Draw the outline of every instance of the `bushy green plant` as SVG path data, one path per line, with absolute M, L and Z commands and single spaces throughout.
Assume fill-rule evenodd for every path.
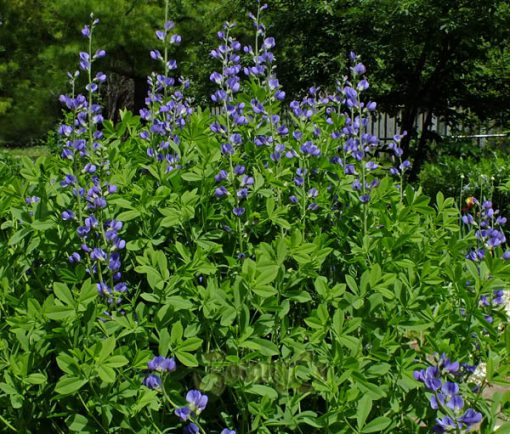
M 437 193 L 434 207 L 422 191 L 403 185 L 403 173 L 410 164 L 401 160 L 400 137 L 388 146 L 392 158 L 378 158 L 382 146 L 363 129 L 376 104 L 360 98 L 368 86 L 363 65 L 352 52 L 349 76 L 331 96 L 313 88 L 302 101 L 293 101 L 288 116 L 282 114 L 283 89 L 276 78 L 272 49 L 275 43 L 259 20 L 263 5 L 252 19 L 257 32 L 254 46 L 243 49 L 233 36 L 235 27 L 227 23 L 219 33 L 220 47 L 212 52 L 219 68 L 210 78 L 218 86 L 213 99 L 222 109 L 218 116 L 191 108 L 185 97 L 187 82 L 169 77 L 176 64 L 169 58 L 171 45 L 180 42 L 169 21 L 156 34 L 162 46 L 150 53 L 162 71 L 151 76 L 147 107 L 139 116 L 124 111 L 118 125 L 103 120 L 97 100 L 104 77 L 93 70 L 94 60 L 105 54 L 93 47 L 94 21 L 83 29 L 89 49 L 80 54 L 80 73 L 89 77 L 85 96 L 75 90 L 60 99 L 68 110 L 60 128 L 62 156 L 20 160 L 20 169 L 2 177 L 0 254 L 7 260 L 0 265 L 0 422 L 8 432 L 166 432 L 277 433 L 306 432 L 335 433 L 427 433 L 436 425 L 462 432 L 479 425 L 482 432 L 493 432 L 497 415 L 507 410 L 508 396 L 500 394 L 487 401 L 480 394 L 490 384 L 506 384 L 510 335 L 506 327 L 510 270 L 499 220 L 488 234 L 469 229 L 488 220 L 492 205 L 474 202 L 465 225 L 453 199 Z M 483 377 L 473 375 L 474 368 L 486 365 Z
M 470 196 L 483 196 L 492 198 L 493 202 L 498 205 L 504 215 L 508 215 L 510 211 L 510 197 L 506 191 L 500 188 L 510 177 L 510 158 L 505 154 L 493 152 L 491 156 L 469 157 L 459 157 L 448 155 L 442 155 L 437 160 L 425 163 L 419 175 L 419 183 L 427 195 L 434 197 L 439 191 L 443 192 L 446 196 L 454 198 L 459 201 L 463 201 Z

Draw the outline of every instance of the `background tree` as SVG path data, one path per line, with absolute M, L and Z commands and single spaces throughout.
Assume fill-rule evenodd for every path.
M 509 32 L 510 8 L 508 2 L 499 0 L 354 0 L 314 1 L 280 0 L 273 2 L 272 23 L 280 46 L 279 73 L 291 93 L 301 93 L 312 83 L 330 87 L 346 68 L 344 60 L 351 49 L 362 55 L 370 79 L 372 97 L 378 101 L 382 110 L 392 114 L 400 114 L 400 127 L 408 133 L 402 144 L 408 156 L 414 160 L 413 176 L 417 174 L 426 155 L 433 116 L 443 117 L 455 127 L 466 113 L 472 113 L 479 120 L 501 126 L 510 123 L 510 113 L 506 102 L 510 94 L 510 36 Z M 418 125 L 422 133 L 418 135 L 415 127 L 419 113 L 425 113 L 423 125 Z M 453 108 L 463 108 L 460 113 Z
M 498 104 L 504 96 L 508 97 L 508 87 L 502 89 L 496 80 L 489 80 L 495 73 L 494 54 L 508 46 L 509 37 L 508 30 L 509 9 L 506 1 L 467 0 L 368 0 L 351 7 L 347 12 L 353 44 L 370 66 L 375 86 L 374 93 L 388 112 L 402 108 L 401 128 L 409 133 L 401 145 L 414 161 L 412 175 L 416 175 L 426 154 L 429 133 L 434 115 L 454 119 L 453 107 L 472 109 L 483 115 L 483 106 L 492 105 L 491 115 L 504 108 Z M 419 137 L 414 128 L 419 111 L 426 113 Z M 478 98 L 483 94 L 492 96 L 491 104 L 481 103 Z M 413 147 L 411 139 L 416 139 Z M 507 117 L 501 121 L 509 122 Z
M 483 122 L 509 125 L 510 113 L 505 102 L 510 94 L 510 6 L 504 0 L 267 0 L 270 6 L 265 20 L 270 34 L 276 37 L 277 73 L 290 99 L 298 96 L 314 85 L 331 88 L 346 71 L 346 58 L 351 49 L 357 51 L 367 65 L 371 95 L 385 112 L 401 114 L 401 128 L 410 132 L 403 144 L 407 154 L 415 159 L 416 173 L 426 152 L 433 115 L 444 117 L 455 125 L 459 115 L 451 107 L 463 107 L 463 113 L 471 113 Z M 3 24 L 0 29 L 0 142 L 26 143 L 43 135 L 55 122 L 61 109 L 56 102 L 59 94 L 65 90 L 65 71 L 75 69 L 77 49 L 82 42 L 79 30 L 93 10 L 103 24 L 97 28 L 97 44 L 109 52 L 101 65 L 110 78 L 105 96 L 110 118 L 124 105 L 136 112 L 143 104 L 147 89 L 146 77 L 154 65 L 147 53 L 157 44 L 153 31 L 161 25 L 163 14 L 163 0 L 0 0 L 0 14 Z M 215 66 L 208 53 L 217 43 L 216 34 L 225 20 L 239 22 L 235 32 L 243 43 L 250 43 L 251 25 L 245 14 L 256 5 L 240 0 L 174 0 L 170 14 L 183 38 L 183 44 L 172 53 L 180 65 L 179 72 L 192 80 L 191 94 L 200 105 L 209 106 L 211 89 L 209 73 Z M 426 112 L 422 136 L 417 135 L 414 127 L 419 112 Z

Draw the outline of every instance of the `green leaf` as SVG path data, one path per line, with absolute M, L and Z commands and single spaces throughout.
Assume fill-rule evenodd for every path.
M 175 355 L 176 355 L 177 359 L 185 366 L 190 367 L 194 367 L 198 366 L 198 362 L 196 358 L 193 354 L 186 352 L 176 351 Z
M 178 345 L 177 349 L 180 351 L 194 351 L 200 348 L 202 344 L 203 340 L 197 337 L 192 337 L 190 338 L 185 340 L 185 341 Z
M 347 274 L 346 276 L 345 274 L 345 279 L 348 287 L 352 290 L 354 294 L 358 294 L 359 292 L 358 286 L 355 280 L 352 276 Z
M 143 293 L 139 296 L 144 300 L 153 303 L 159 303 L 160 299 L 159 297 L 154 294 L 148 293 Z
M 310 411 L 307 411 L 303 412 L 298 415 L 300 420 L 304 423 L 315 428 L 323 428 L 324 424 L 320 423 L 320 421 L 315 412 Z
M 179 296 L 170 296 L 165 299 L 166 303 L 170 304 L 174 311 L 185 310 L 191 310 L 194 306 L 192 302 L 189 300 L 183 297 Z
M 384 375 L 390 371 L 391 367 L 391 365 L 387 363 L 381 363 L 379 364 L 373 365 L 368 368 L 367 373 L 370 375 L 380 376 Z
M 279 354 L 278 347 L 272 342 L 266 339 L 258 338 L 253 338 L 243 342 L 239 344 L 240 347 L 254 350 L 265 356 L 271 357 Z
M 118 368 L 127 365 L 129 362 L 127 358 L 122 355 L 115 355 L 110 357 L 105 361 L 103 365 L 112 368 Z
M 278 399 L 278 392 L 274 389 L 268 386 L 259 384 L 255 384 L 250 386 L 245 390 L 246 392 L 264 397 L 268 397 L 271 401 Z
M 372 399 L 368 395 L 364 395 L 358 403 L 356 416 L 357 418 L 357 426 L 359 430 L 365 426 L 365 422 L 372 408 Z
M 180 214 L 177 210 L 173 209 L 166 209 L 165 212 L 165 217 L 161 220 L 160 225 L 161 227 L 166 228 L 177 226 L 180 224 Z
M 1 390 L 7 394 L 9 395 L 13 395 L 18 394 L 17 390 L 11 385 L 6 383 L 0 383 L 0 390 Z
M 191 257 L 189 252 L 183 244 L 177 241 L 175 244 L 175 247 L 181 257 L 184 261 L 185 264 L 188 264 L 190 261 L 191 263 Z
M 96 371 L 101 379 L 102 380 L 106 383 L 111 383 L 115 382 L 115 376 L 116 378 L 115 370 L 105 365 L 100 365 L 96 367 Z
M 200 182 L 204 180 L 204 175 L 202 174 L 197 173 L 193 172 L 186 172 L 181 175 L 181 177 L 182 179 L 189 182 Z
M 268 298 L 273 296 L 277 294 L 278 292 L 276 289 L 271 286 L 267 285 L 263 286 L 251 287 L 252 292 L 259 296 L 263 298 Z
M 71 376 L 75 376 L 80 371 L 77 365 L 77 361 L 70 355 L 65 353 L 60 353 L 56 359 L 58 367 L 64 372 L 71 375 Z
M 168 353 L 170 345 L 170 334 L 167 328 L 165 328 L 159 331 L 159 342 L 158 351 L 159 355 L 166 357 Z
M 82 285 L 78 299 L 79 304 L 86 306 L 96 299 L 98 296 L 97 286 L 88 279 Z
M 268 284 L 272 282 L 276 279 L 279 270 L 279 266 L 277 265 L 259 266 L 261 265 L 257 264 L 257 272 L 258 274 L 255 281 L 255 286 L 260 287 Z
M 131 409 L 131 414 L 134 415 L 138 414 L 141 410 L 147 406 L 156 411 L 159 407 L 159 403 L 158 392 L 155 390 L 150 390 L 145 388 L 141 390 L 141 396 L 139 396 L 135 404 Z
M 172 327 L 170 337 L 170 342 L 172 345 L 176 345 L 180 343 L 182 341 L 183 331 L 183 327 L 181 322 L 177 321 Z
M 119 208 L 126 209 L 133 209 L 133 206 L 132 202 L 124 198 L 118 197 L 114 198 L 112 198 L 108 200 L 109 205 L 110 204 L 119 206 Z
M 120 221 L 125 222 L 136 219 L 137 218 L 141 216 L 141 212 L 135 209 L 134 209 L 126 211 L 122 212 L 115 217 Z
M 76 317 L 75 308 L 71 306 L 57 305 L 46 307 L 45 311 L 45 315 L 50 319 L 57 320 L 57 321 L 62 320 L 72 320 Z
M 329 287 L 327 278 L 323 276 L 318 276 L 315 281 L 314 284 L 315 289 L 319 295 L 323 298 L 326 298 L 329 291 Z
M 311 295 L 307 291 L 301 290 L 303 291 L 296 290 L 294 291 L 289 291 L 284 295 L 290 300 L 291 300 L 295 301 L 299 303 L 303 303 L 310 302 L 312 299 Z
M 37 220 L 32 223 L 33 230 L 34 229 L 40 231 L 45 231 L 53 228 L 56 227 L 56 223 L 52 220 Z
M 101 362 L 105 361 L 110 355 L 113 351 L 115 347 L 116 342 L 114 337 L 109 337 L 101 342 L 101 350 L 98 357 L 98 361 Z
M 8 245 L 11 246 L 19 244 L 31 231 L 31 230 L 26 228 L 22 228 L 13 234 L 9 240 Z
M 54 292 L 57 298 L 63 302 L 65 304 L 70 306 L 74 306 L 75 302 L 74 298 L 71 292 L 65 283 L 55 282 L 54 285 Z
M 347 335 L 342 335 L 337 338 L 339 343 L 343 345 L 349 349 L 352 353 L 356 353 L 359 347 L 359 339 L 353 336 Z
M 380 433 L 390 425 L 391 421 L 388 417 L 382 416 L 372 420 L 367 424 L 366 424 L 361 432 L 364 433 L 373 433 L 377 432 Z
M 76 392 L 80 389 L 87 383 L 86 379 L 64 375 L 64 376 L 59 379 L 55 388 L 56 392 L 62 395 L 66 395 L 71 394 Z
M 405 330 L 414 331 L 423 331 L 434 326 L 436 324 L 433 322 L 428 322 L 426 323 L 402 323 L 397 326 Z
M 88 434 L 93 432 L 88 424 L 88 420 L 85 416 L 78 414 L 73 414 L 67 421 L 67 425 L 71 433 L 72 432 L 84 433 Z
M 497 434 L 510 434 L 510 422 L 507 422 L 500 426 L 494 433 Z
M 42 373 L 32 373 L 34 374 L 30 374 L 25 380 L 27 382 L 31 384 L 36 384 L 34 385 L 41 384 L 45 384 L 47 381 L 47 376 Z

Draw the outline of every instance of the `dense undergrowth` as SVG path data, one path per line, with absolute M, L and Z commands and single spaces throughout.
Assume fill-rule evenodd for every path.
M 506 222 L 486 197 L 468 198 L 463 210 L 440 193 L 433 199 L 403 183 L 409 162 L 403 160 L 398 138 L 384 146 L 364 128 L 376 105 L 362 98 L 368 86 L 363 65 L 352 52 L 352 67 L 331 96 L 313 87 L 307 96 L 283 111 L 284 92 L 276 77 L 272 50 L 275 44 L 259 20 L 260 8 L 253 21 L 257 36 L 253 47 L 244 47 L 234 39 L 235 27 L 227 23 L 218 34 L 221 45 L 210 53 L 219 62 L 210 79 L 218 86 L 212 100 L 223 110 L 218 117 L 192 107 L 186 99 L 187 81 L 178 78 L 169 53 L 172 44 L 181 43 L 169 20 L 156 34 L 160 48 L 149 53 L 161 70 L 151 76 L 147 107 L 139 116 L 125 111 L 116 126 L 101 117 L 100 90 L 106 76 L 93 68 L 96 60 L 107 54 L 93 46 L 94 19 L 82 32 L 88 48 L 80 54 L 80 73 L 70 74 L 71 93 L 60 98 L 67 112 L 59 130 L 59 156 L 3 161 L 1 165 L 0 312 L 0 420 L 3 432 L 153 432 L 268 433 L 312 432 L 329 433 L 409 433 L 477 430 L 493 433 L 496 421 L 508 412 L 509 393 L 498 392 L 487 398 L 488 385 L 506 384 L 510 343 L 508 320 L 510 264 L 502 227 Z M 82 94 L 77 84 L 85 76 L 86 91 Z

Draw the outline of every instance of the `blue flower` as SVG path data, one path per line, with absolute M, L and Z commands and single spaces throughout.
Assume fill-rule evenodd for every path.
M 265 39 L 263 43 L 263 48 L 267 49 L 268 50 L 272 48 L 276 45 L 274 37 L 269 37 Z
M 91 32 L 90 26 L 86 25 L 82 28 L 81 32 L 84 37 L 89 38 L 90 38 Z
M 242 175 L 244 174 L 246 169 L 245 166 L 241 165 L 236 165 L 234 168 L 234 174 L 238 175 Z
M 310 141 L 306 141 L 301 147 L 301 153 L 302 151 L 305 155 L 307 154 L 313 156 L 319 156 L 321 153 L 320 149 Z
M 471 214 L 467 214 L 462 216 L 462 220 L 465 225 L 470 225 L 474 224 L 474 218 Z
M 177 408 L 175 411 L 175 415 L 177 415 L 182 421 L 186 421 L 191 416 L 191 412 L 190 408 L 186 407 L 180 407 L 182 408 Z
M 445 353 L 442 353 L 438 361 L 438 365 L 440 369 L 445 371 L 449 373 L 455 374 L 459 371 L 460 367 L 460 363 L 457 361 L 452 362 L 446 355 Z
M 246 188 L 242 188 L 238 190 L 236 194 L 239 199 L 243 199 L 247 197 L 248 195 L 248 189 Z
M 197 425 L 193 423 L 190 423 L 183 428 L 183 433 L 186 434 L 197 434 L 199 433 L 199 429 Z
M 249 186 L 254 184 L 254 178 L 250 176 L 246 175 L 242 177 L 241 186 Z
M 221 186 L 217 188 L 216 188 L 214 193 L 216 197 L 220 198 L 225 196 L 228 195 L 228 191 L 225 186 Z
M 434 431 L 439 433 L 443 433 L 447 431 L 451 431 L 457 428 L 457 424 L 455 422 L 452 418 L 448 416 L 444 416 L 443 418 L 438 418 L 436 419 L 437 425 L 434 427 Z
M 458 421 L 466 425 L 467 428 L 472 427 L 470 426 L 479 423 L 482 419 L 482 414 L 470 408 L 466 410 L 466 411 L 462 416 L 458 418 Z
M 317 189 L 315 188 L 311 188 L 308 192 L 308 197 L 313 198 L 317 197 L 319 193 Z
M 25 203 L 28 205 L 31 205 L 39 202 L 40 200 L 41 199 L 37 196 L 30 196 L 32 197 L 28 197 L 25 199 Z
M 230 154 L 231 155 L 235 153 L 233 146 L 229 143 L 225 143 L 221 145 L 221 150 L 222 154 L 226 155 Z
M 221 182 L 223 180 L 227 179 L 228 175 L 226 171 L 224 170 L 220 170 L 220 171 L 214 178 L 216 182 Z
M 69 210 L 66 210 L 62 212 L 61 216 L 64 221 L 71 220 L 75 218 L 75 215 L 73 211 Z
M 171 372 L 176 370 L 176 363 L 174 358 L 166 358 L 162 356 L 155 356 L 152 360 L 148 362 L 148 369 L 152 371 L 165 372 Z
M 156 375 L 152 374 L 148 376 L 143 380 L 143 385 L 151 389 L 157 389 L 161 387 L 162 381 L 160 377 Z
M 234 207 L 233 210 L 234 215 L 238 216 L 238 217 L 242 216 L 245 212 L 245 208 L 241 207 Z
M 199 413 L 204 410 L 207 405 L 208 399 L 207 395 L 203 394 L 198 390 L 189 390 L 186 396 L 186 399 L 190 405 L 190 408 L 198 414 Z
M 366 71 L 367 70 L 363 64 L 364 63 L 357 63 L 359 64 L 355 65 L 353 69 L 352 69 L 355 74 L 360 75 L 364 74 Z

